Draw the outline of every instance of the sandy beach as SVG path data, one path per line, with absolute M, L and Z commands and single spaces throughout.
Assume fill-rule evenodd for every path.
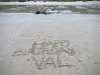
M 100 4 L 100 1 L 88 1 L 84 2 L 80 1 L 74 2 L 46 2 L 38 1 L 36 2 L 31 1 L 27 2 L 0 2 L 0 5 L 87 5 L 96 4 Z
M 0 75 L 100 75 L 100 26 L 100 15 L 96 14 L 56 14 L 58 13 L 53 14 L 49 14 L 45 15 L 41 14 L 37 15 L 32 13 L 0 13 Z M 3 4 L 1 3 L 0 3 L 1 6 Z M 90 4 L 93 3 L 91 1 Z M 96 2 L 94 2 L 94 3 L 98 3 Z M 3 3 L 6 4 L 8 3 Z

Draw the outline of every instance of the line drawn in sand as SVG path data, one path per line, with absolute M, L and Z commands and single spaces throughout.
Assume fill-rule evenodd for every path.
M 67 61 L 62 64 L 62 60 L 64 57 L 62 59 L 59 57 L 62 57 L 62 54 L 66 53 L 66 55 L 71 56 L 73 56 L 75 54 L 75 50 L 74 49 L 71 45 L 70 41 L 66 40 L 54 40 L 54 42 L 50 41 L 47 41 L 45 40 L 41 43 L 37 43 L 35 40 L 33 44 L 32 43 L 32 48 L 27 51 L 26 50 L 24 51 L 20 50 L 22 49 L 17 49 L 13 54 L 12 56 L 15 56 L 13 57 L 18 56 L 26 56 L 30 54 L 32 55 L 32 61 L 33 59 L 35 66 L 36 64 L 37 69 L 41 70 L 45 69 L 49 66 L 53 66 L 55 68 L 68 67 L 70 70 L 74 65 L 67 63 Z M 41 61 L 38 61 L 38 59 L 41 59 Z M 55 58 L 56 56 L 56 60 Z

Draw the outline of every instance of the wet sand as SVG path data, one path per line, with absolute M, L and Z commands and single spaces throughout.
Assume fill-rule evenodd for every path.
M 30 13 L 0 13 L 0 75 L 100 75 L 100 26 L 100 15 L 95 15 L 77 14 L 55 14 L 45 15 L 39 14 L 41 15 L 37 15 Z
M 48 14 L 58 13 L 59 14 L 100 14 L 100 5 L 98 4 L 92 4 L 90 5 L 0 5 L 0 13 L 34 13 L 34 15 L 37 11 L 46 12 Z

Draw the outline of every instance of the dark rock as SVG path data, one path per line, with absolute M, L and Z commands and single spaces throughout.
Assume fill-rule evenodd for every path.
M 36 14 L 40 14 L 40 11 L 37 11 Z

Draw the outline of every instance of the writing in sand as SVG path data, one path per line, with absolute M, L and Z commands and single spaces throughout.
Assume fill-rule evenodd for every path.
M 72 48 L 71 45 L 70 41 L 64 40 L 54 40 L 54 42 L 50 41 L 45 41 L 45 40 L 41 43 L 37 43 L 35 40 L 33 44 L 32 43 L 32 48 L 27 51 L 26 50 L 18 49 L 14 52 L 12 56 L 23 56 L 31 54 L 32 56 L 32 60 L 34 60 L 34 62 L 37 68 L 41 70 L 44 69 L 46 69 L 48 65 L 49 66 L 53 66 L 54 68 L 61 67 L 67 67 L 71 68 L 72 66 L 73 65 L 69 65 L 66 61 L 62 61 L 66 55 L 69 56 L 73 56 L 75 53 L 74 48 L 73 50 L 73 46 Z

